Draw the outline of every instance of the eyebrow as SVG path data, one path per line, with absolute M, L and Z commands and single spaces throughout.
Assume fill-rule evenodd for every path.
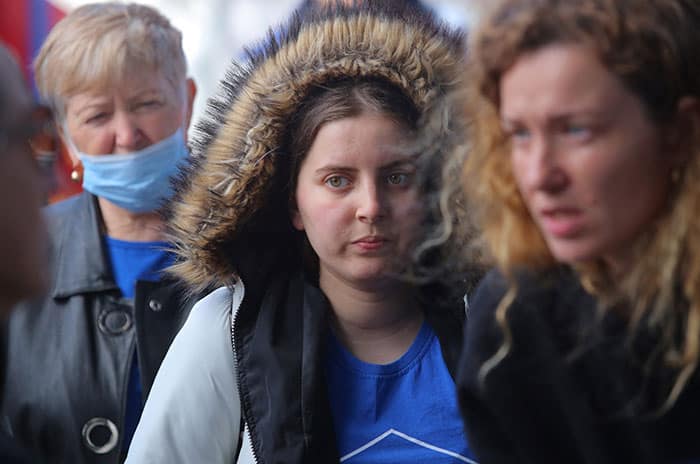
M 83 114 L 95 109 L 98 109 L 108 104 L 109 104 L 107 100 L 103 100 L 103 101 L 92 102 L 82 107 L 76 111 L 76 117 L 80 118 Z
M 546 118 L 548 123 L 560 124 L 561 123 L 576 118 L 588 118 L 600 120 L 607 118 L 611 112 L 607 112 L 587 109 L 577 110 L 578 111 L 567 112 L 550 115 Z M 523 117 L 506 118 L 508 117 L 501 117 L 500 120 L 502 127 L 510 127 L 518 124 L 522 124 Z
M 316 175 L 325 174 L 332 172 L 357 172 L 358 169 L 340 165 L 326 165 L 316 170 L 315 173 Z
M 155 96 L 158 97 L 162 97 L 163 93 L 160 89 L 150 87 L 138 91 L 127 97 L 126 100 L 128 102 L 145 97 Z M 81 108 L 76 112 L 76 116 L 80 118 L 83 113 L 90 111 L 89 110 L 97 108 L 110 104 L 110 99 L 100 96 L 95 98 L 96 102 L 90 102 Z
M 126 99 L 131 100 L 145 96 L 155 95 L 159 96 L 163 95 L 163 93 L 160 89 L 156 88 L 146 88 L 135 92 Z
M 330 164 L 332 165 L 327 165 L 320 168 L 315 171 L 316 175 L 322 174 L 326 174 L 332 172 L 342 172 L 353 173 L 358 171 L 358 169 L 349 166 Z M 379 168 L 380 171 L 387 171 L 402 166 L 409 166 L 415 168 L 415 163 L 411 160 L 407 160 L 401 159 L 390 162 L 384 165 Z
M 399 159 L 386 164 L 386 165 L 380 167 L 380 170 L 384 171 L 385 170 L 389 170 L 404 166 L 409 166 L 415 168 L 415 162 L 413 157 L 407 159 Z

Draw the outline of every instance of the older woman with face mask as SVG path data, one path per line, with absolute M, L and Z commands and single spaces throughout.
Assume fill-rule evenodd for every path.
M 34 63 L 39 93 L 55 112 L 60 134 L 74 159 L 74 180 L 81 180 L 86 193 L 50 207 L 46 210 L 49 232 L 51 285 L 45 297 L 21 304 L 10 319 L 7 358 L 8 377 L 1 408 L 15 438 L 49 462 L 118 462 L 127 448 L 152 381 L 171 340 L 190 308 L 184 297 L 160 272 L 174 261 L 163 235 L 162 221 L 157 211 L 171 196 L 170 178 L 189 154 L 185 140 L 196 88 L 187 75 L 180 33 L 156 10 L 145 6 L 106 3 L 80 6 L 53 28 Z

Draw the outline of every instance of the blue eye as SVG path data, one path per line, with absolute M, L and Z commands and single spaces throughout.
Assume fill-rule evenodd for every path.
M 325 180 L 325 184 L 332 188 L 337 189 L 343 188 L 349 185 L 349 181 L 346 177 L 335 175 L 330 177 Z
M 388 183 L 392 185 L 398 185 L 396 186 L 408 184 L 409 179 L 409 175 L 404 173 L 392 173 L 394 174 L 390 174 L 387 178 Z
M 576 137 L 583 138 L 589 136 L 591 132 L 590 128 L 586 126 L 573 124 L 570 124 L 565 127 L 566 134 Z
M 518 140 L 524 140 L 530 137 L 530 133 L 527 129 L 523 128 L 517 128 L 512 130 L 509 134 L 511 138 Z
M 518 125 L 511 123 L 504 123 L 502 126 L 502 130 L 504 135 L 508 139 L 514 144 L 522 144 L 526 142 L 531 136 L 530 131 L 523 125 Z

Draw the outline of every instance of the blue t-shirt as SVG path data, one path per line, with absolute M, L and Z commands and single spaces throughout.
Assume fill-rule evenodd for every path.
M 174 262 L 174 256 L 168 243 L 160 241 L 150 242 L 135 242 L 119 240 L 109 237 L 104 237 L 112 268 L 113 278 L 125 298 L 133 298 L 135 294 L 135 287 L 137 280 L 156 281 L 160 280 L 162 271 Z
M 162 271 L 174 262 L 174 256 L 166 242 L 134 242 L 105 237 L 105 243 L 110 260 L 114 281 L 120 289 L 123 297 L 130 299 L 134 298 L 136 282 L 140 280 L 156 281 L 160 279 Z M 135 353 L 131 368 L 129 380 L 125 415 L 123 449 L 127 450 L 132 438 L 141 415 L 143 404 L 143 396 L 136 352 Z
M 401 358 L 391 364 L 379 365 L 366 363 L 356 358 L 343 347 L 333 335 L 329 337 L 326 370 L 330 401 L 341 462 L 350 464 L 371 463 L 427 463 L 435 464 L 476 463 L 467 443 L 457 403 L 455 384 L 445 364 L 438 339 L 429 325 L 424 323 L 411 347 Z

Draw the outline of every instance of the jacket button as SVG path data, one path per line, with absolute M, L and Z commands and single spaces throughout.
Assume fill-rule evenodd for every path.
M 151 310 L 155 312 L 158 312 L 162 310 L 163 306 L 161 302 L 157 300 L 153 299 L 149 300 L 148 305 Z
M 132 317 L 129 312 L 119 309 L 115 309 L 113 310 L 109 310 L 101 313 L 98 319 L 98 326 L 101 331 L 109 335 L 120 335 L 128 331 L 132 326 Z
M 108 419 L 100 417 L 96 417 L 87 421 L 81 431 L 83 444 L 91 451 L 96 454 L 105 454 L 115 449 L 118 443 L 119 435 L 118 429 L 114 423 Z

